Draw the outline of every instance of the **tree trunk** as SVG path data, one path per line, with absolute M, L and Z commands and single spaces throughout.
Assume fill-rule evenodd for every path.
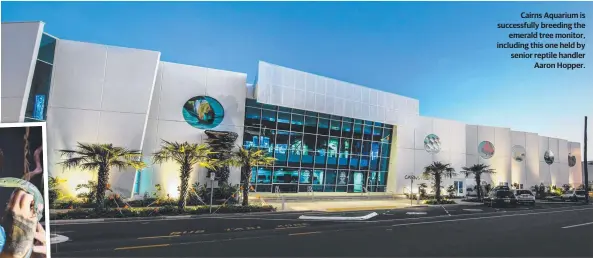
M 481 191 L 481 180 L 480 176 L 476 176 L 475 179 L 477 187 L 477 192 L 478 200 L 482 200 Z
M 189 176 L 191 171 L 191 167 L 189 163 L 187 160 L 181 164 L 180 185 L 180 194 L 179 198 L 178 205 L 179 212 L 181 212 L 185 209 L 188 192 L 189 182 Z
M 105 201 L 105 193 L 107 189 L 107 185 L 109 180 L 109 167 L 105 165 L 100 165 L 98 173 L 97 187 L 96 192 L 96 209 L 100 211 L 104 209 Z
M 251 168 L 249 167 L 244 166 L 243 168 L 242 166 L 242 175 L 244 175 L 243 182 L 243 196 L 242 205 L 244 206 L 248 206 L 249 204 L 249 200 L 248 196 L 249 192 L 249 186 L 251 174 Z
M 436 175 L 435 178 L 435 197 L 438 203 L 440 203 L 441 199 L 441 193 L 440 189 L 441 183 L 441 179 L 440 175 Z

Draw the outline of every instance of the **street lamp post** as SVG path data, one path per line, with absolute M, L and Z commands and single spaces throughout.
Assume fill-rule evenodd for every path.
M 587 149 L 588 145 L 587 132 L 587 116 L 585 116 L 584 135 L 584 171 L 584 175 L 585 195 L 585 200 L 588 205 L 589 202 L 589 187 L 588 168 L 588 164 Z
M 213 197 L 213 187 L 215 179 L 215 174 L 216 173 L 212 172 L 210 174 L 211 187 L 210 204 L 210 213 L 212 213 Z

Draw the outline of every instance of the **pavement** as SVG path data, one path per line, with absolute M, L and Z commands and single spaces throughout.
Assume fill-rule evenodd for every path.
M 416 207 L 397 209 L 373 210 L 377 215 L 363 221 L 313 220 L 298 219 L 303 215 L 316 216 L 357 217 L 367 215 L 372 211 L 324 212 L 293 212 L 258 214 L 243 214 L 221 217 L 182 218 L 175 220 L 148 220 L 109 222 L 82 222 L 77 224 L 51 225 L 51 233 L 57 235 L 53 239 L 62 239 L 52 243 L 52 257 L 240 257 L 350 256 L 371 257 L 392 256 L 484 256 L 577 257 L 593 257 L 593 205 L 573 204 L 548 204 L 538 203 L 535 207 L 496 208 L 474 205 L 463 205 Z

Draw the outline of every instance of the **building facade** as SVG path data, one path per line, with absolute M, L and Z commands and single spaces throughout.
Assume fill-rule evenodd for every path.
M 277 159 L 273 166 L 254 168 L 251 180 L 254 191 L 265 193 L 325 192 L 330 193 L 403 193 L 411 191 L 407 175 L 420 175 L 424 167 L 435 161 L 448 163 L 459 172 L 462 167 L 480 163 L 489 165 L 497 171 L 483 180 L 495 184 L 518 184 L 524 188 L 543 183 L 548 185 L 581 184 L 583 176 L 579 143 L 504 128 L 465 124 L 460 122 L 420 116 L 418 100 L 260 61 L 256 81 L 248 85 L 246 74 L 161 61 L 160 52 L 103 45 L 60 39 L 44 33 L 42 22 L 2 23 L 2 61 L 1 122 L 47 121 L 50 174 L 68 179 L 68 190 L 73 191 L 75 185 L 93 179 L 93 172 L 73 169 L 67 170 L 57 164 L 61 159 L 57 150 L 74 148 L 77 142 L 90 143 L 109 143 L 127 148 L 141 150 L 150 166 L 142 171 L 113 171 L 110 180 L 116 191 L 130 197 L 154 191 L 157 184 L 171 196 L 177 196 L 178 167 L 175 163 L 151 164 L 151 154 L 158 150 L 162 140 L 199 143 L 207 140 L 206 129 L 238 133 L 235 144 L 261 148 Z M 460 196 L 475 183 L 459 174 L 444 184 L 453 185 Z M 196 168 L 190 182 L 205 182 L 207 172 L 202 168 Z M 236 184 L 240 182 L 240 171 L 232 167 L 229 182 Z

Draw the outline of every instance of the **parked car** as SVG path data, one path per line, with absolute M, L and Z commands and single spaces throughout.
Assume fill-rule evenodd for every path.
M 565 193 L 561 196 L 561 200 L 566 201 L 574 201 L 585 200 L 586 196 L 586 191 L 584 190 L 573 190 Z
M 515 190 L 513 191 L 517 200 L 518 203 L 521 204 L 535 205 L 535 195 L 529 190 L 519 189 L 521 190 Z
M 485 199 L 484 197 L 484 202 L 487 206 L 495 208 L 496 207 L 508 206 L 512 207 L 516 207 L 518 203 L 515 195 L 512 191 L 508 190 L 502 190 L 494 191 L 494 190 L 490 192 L 490 193 Z

